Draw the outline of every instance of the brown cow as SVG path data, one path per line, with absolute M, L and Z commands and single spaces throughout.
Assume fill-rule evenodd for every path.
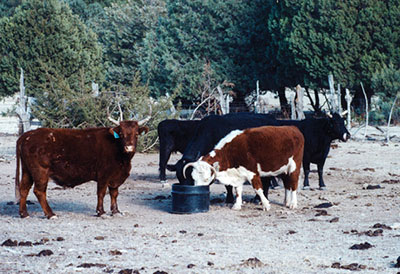
M 46 199 L 46 190 L 50 177 L 58 186 L 73 187 L 92 180 L 97 182 L 97 194 L 98 198 L 96 211 L 98 216 L 104 214 L 103 200 L 108 186 L 111 199 L 111 208 L 112 214 L 119 213 L 117 204 L 118 188 L 130 174 L 131 160 L 136 150 L 138 135 L 148 131 L 148 127 L 141 127 L 137 121 L 123 121 L 113 128 L 95 128 L 79 130 L 73 129 L 59 129 L 41 128 L 24 133 L 17 141 L 16 157 L 17 163 L 15 183 L 16 189 L 16 198 L 20 202 L 19 213 L 22 218 L 29 216 L 26 205 L 26 200 L 30 189 L 34 183 L 34 192 L 47 218 L 56 217 Z M 22 173 L 21 182 L 19 176 L 21 162 Z
M 193 170 L 191 174 L 196 185 L 210 185 L 215 178 L 223 184 L 232 186 L 236 189 L 237 195 L 233 209 L 240 210 L 242 203 L 242 191 L 243 185 L 246 181 L 250 181 L 255 191 L 261 198 L 264 210 L 270 210 L 270 203 L 263 193 L 263 189 L 261 181 L 261 177 L 280 176 L 283 180 L 285 188 L 285 199 L 284 204 L 292 209 L 297 207 L 297 198 L 296 193 L 303 155 L 304 143 L 304 138 L 301 132 L 295 126 L 283 126 L 279 127 L 267 126 L 242 130 L 234 130 L 222 139 L 219 142 L 210 153 L 202 157 L 197 162 L 186 164 L 185 169 L 192 166 Z

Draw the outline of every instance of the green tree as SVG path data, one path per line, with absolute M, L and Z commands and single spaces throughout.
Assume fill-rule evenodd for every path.
M 23 68 L 25 72 L 25 82 L 27 93 L 31 95 L 41 94 L 42 90 L 42 85 L 46 80 L 46 73 L 59 76 L 66 80 L 71 89 L 78 89 L 82 81 L 89 83 L 93 81 L 102 82 L 101 49 L 97 42 L 97 36 L 83 24 L 71 11 L 67 5 L 55 0 L 33 0 L 24 2 L 16 10 L 14 16 L 0 18 L 0 53 L 2 57 L 0 61 L 0 95 L 10 95 L 18 91 L 19 68 Z M 84 73 L 85 79 L 80 78 L 82 70 Z
M 139 59 L 143 51 L 143 40 L 147 32 L 155 27 L 158 18 L 165 10 L 163 1 L 133 1 L 129 0 L 124 3 L 114 4 L 110 7 L 105 8 L 105 13 L 100 16 L 96 22 L 92 21 L 90 24 L 95 32 L 98 34 L 99 40 L 103 47 L 103 55 L 105 64 L 107 84 L 111 85 L 120 83 L 127 84 L 131 82 L 139 66 Z
M 339 1 L 329 0 L 325 1 L 309 0 L 298 1 L 290 0 L 283 0 L 272 4 L 271 14 L 268 24 L 269 31 L 273 38 L 272 44 L 267 47 L 267 51 L 271 68 L 276 70 L 275 83 L 277 87 L 290 86 L 297 84 L 313 88 L 324 88 L 328 87 L 327 75 L 332 73 L 336 81 L 344 87 L 354 90 L 360 90 L 360 82 L 364 82 L 369 98 L 372 94 L 371 81 L 373 73 L 381 68 L 385 64 L 392 62 L 397 68 L 400 64 L 400 58 L 398 46 L 400 37 L 399 33 L 400 27 L 400 1 L 396 0 L 380 1 L 369 0 L 365 1 Z
M 167 1 L 167 16 L 161 17 L 157 29 L 149 32 L 145 40 L 145 54 L 141 60 L 141 69 L 144 79 L 149 82 L 154 95 L 158 96 L 174 90 L 180 85 L 182 92 L 179 98 L 190 101 L 197 97 L 203 81 L 202 76 L 204 65 L 210 64 L 211 70 L 215 72 L 215 80 L 221 84 L 224 80 L 235 84 L 235 91 L 243 94 L 254 89 L 256 80 L 265 79 L 265 63 L 264 52 L 266 44 L 265 38 L 265 26 L 267 15 L 265 1 L 238 1 L 234 0 L 224 1 L 219 0 L 195 1 L 182 0 L 176 1 Z

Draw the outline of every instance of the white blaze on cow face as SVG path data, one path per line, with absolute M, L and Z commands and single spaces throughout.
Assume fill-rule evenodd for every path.
M 288 159 L 288 164 L 282 166 L 282 167 L 275 171 L 268 171 L 266 172 L 261 169 L 261 166 L 258 162 L 257 167 L 257 169 L 260 175 L 260 176 L 265 177 L 277 176 L 281 174 L 287 174 L 289 175 L 296 170 L 296 164 L 294 160 L 293 161 L 293 156 Z
M 134 146 L 130 145 L 129 146 L 125 146 L 125 151 L 128 152 L 134 152 Z
M 194 185 L 209 185 L 212 181 L 213 179 L 211 165 L 204 161 L 200 160 L 192 164 L 193 170 L 191 174 L 191 175 L 194 181 Z

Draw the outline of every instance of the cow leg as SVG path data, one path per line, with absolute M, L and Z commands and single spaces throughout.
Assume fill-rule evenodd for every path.
M 98 183 L 97 186 L 97 194 L 98 200 L 96 210 L 98 218 L 99 217 L 104 214 L 105 214 L 104 207 L 104 197 L 106 193 L 107 185 L 104 183 Z
M 240 210 L 242 205 L 242 199 L 243 185 L 237 187 L 235 187 L 236 195 L 237 193 L 236 198 L 236 200 L 232 208 L 234 210 Z
M 264 195 L 268 200 L 268 195 L 269 189 L 271 185 L 271 178 L 274 178 L 272 177 L 261 177 L 262 186 L 264 194 Z M 258 194 L 257 193 L 251 201 L 255 203 L 260 202 L 260 198 Z
M 52 210 L 48 204 L 46 196 L 47 187 L 48 183 L 48 178 L 47 173 L 39 177 L 41 178 L 34 178 L 35 183 L 33 191 L 39 202 L 44 212 L 45 216 L 49 219 L 57 216 L 52 212 Z
M 229 185 L 224 186 L 226 187 L 227 194 L 226 195 L 226 199 L 225 203 L 233 203 L 234 201 L 233 191 L 233 187 Z
M 263 185 L 260 177 L 255 175 L 251 181 L 253 188 L 258 196 L 260 197 L 262 205 L 263 205 L 263 210 L 269 211 L 270 209 L 270 204 L 268 200 L 264 194 Z
M 326 186 L 323 179 L 323 169 L 324 163 L 320 164 L 317 164 L 319 180 L 319 189 L 322 190 L 326 190 Z
M 27 211 L 26 201 L 31 187 L 32 187 L 33 183 L 33 181 L 31 177 L 28 173 L 24 172 L 23 172 L 20 184 L 20 187 L 18 191 L 20 192 L 19 210 L 19 214 L 21 218 L 24 218 L 29 216 L 28 212 Z
M 285 206 L 291 208 L 289 209 L 293 209 L 297 208 L 297 191 L 299 175 L 300 171 L 296 171 L 292 173 L 293 174 L 282 176 L 285 188 L 285 193 L 284 204 Z
M 162 183 L 165 183 L 166 181 L 166 167 L 169 159 L 172 152 L 173 148 L 172 146 L 168 146 L 165 144 L 161 145 L 160 143 L 159 165 L 159 178 Z M 173 142 L 172 140 L 168 140 L 169 142 Z M 162 148 L 165 147 L 164 149 Z
M 308 176 L 309 178 L 310 168 L 310 162 L 303 162 L 304 179 L 303 188 L 305 190 L 311 189 L 310 188 L 309 184 L 309 180 Z
M 117 200 L 118 192 L 118 188 L 115 188 L 109 187 L 109 192 L 111 201 L 111 205 L 110 207 L 112 214 L 112 215 L 120 213 L 120 211 L 118 209 Z

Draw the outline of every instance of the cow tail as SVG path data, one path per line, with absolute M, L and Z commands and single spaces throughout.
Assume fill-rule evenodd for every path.
M 19 142 L 17 142 L 16 151 L 16 168 L 15 185 L 15 202 L 18 203 L 20 202 L 20 196 L 21 198 L 20 191 L 20 162 L 21 158 L 20 153 L 20 149 Z

